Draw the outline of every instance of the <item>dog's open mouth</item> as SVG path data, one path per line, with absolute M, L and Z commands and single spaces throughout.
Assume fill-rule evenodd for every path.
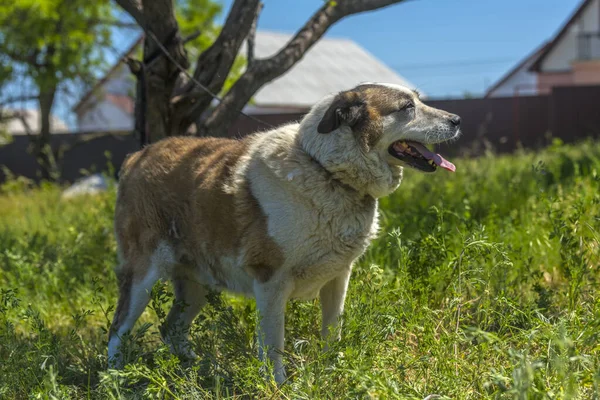
M 457 169 L 453 164 L 445 159 L 439 154 L 429 151 L 423 144 L 412 141 L 397 141 L 390 145 L 388 150 L 391 155 L 416 169 L 426 172 L 435 172 L 438 166 L 453 172 Z

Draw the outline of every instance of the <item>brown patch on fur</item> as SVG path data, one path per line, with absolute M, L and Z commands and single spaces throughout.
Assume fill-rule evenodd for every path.
M 377 144 L 383 133 L 383 126 L 381 120 L 382 117 L 398 111 L 404 108 L 408 102 L 412 101 L 412 95 L 404 93 L 395 89 L 380 85 L 367 85 L 359 85 L 355 90 L 358 92 L 363 100 L 367 105 L 368 114 L 364 122 L 357 130 L 357 139 L 363 150 L 368 151 Z
M 233 185 L 235 168 L 240 159 L 248 151 L 249 139 L 240 140 L 209 138 L 174 137 L 160 141 L 128 157 L 123 166 L 116 209 L 115 228 L 125 267 L 143 256 L 150 256 L 160 241 L 167 241 L 175 248 L 178 258 L 193 268 L 206 269 L 218 282 L 224 282 L 225 278 L 220 270 L 219 259 L 223 257 L 236 257 L 242 253 L 246 255 L 244 267 L 249 274 L 261 282 L 268 280 L 283 261 L 283 254 L 267 233 L 267 219 L 248 187 L 243 187 L 235 191 L 225 189 Z
M 363 151 L 367 152 L 377 144 L 383 133 L 381 118 L 405 107 L 408 102 L 412 100 L 412 96 L 394 89 L 379 85 L 366 84 L 361 85 L 350 91 L 342 92 L 335 98 L 330 107 L 326 112 L 319 126 L 319 132 L 328 133 L 338 128 L 343 122 L 351 127 L 356 139 Z
M 401 109 L 410 101 L 412 101 L 414 95 L 408 94 L 395 89 L 380 85 L 371 85 L 367 84 L 358 86 L 355 90 L 359 92 L 366 103 L 377 112 L 379 116 L 383 116 L 388 115 Z
M 328 133 L 338 128 L 343 123 L 354 129 L 355 126 L 365 119 L 366 105 L 358 92 L 347 91 L 338 94 L 324 115 L 317 129 L 319 133 Z
M 361 148 L 364 152 L 368 152 L 372 147 L 376 145 L 383 133 L 383 126 L 381 122 L 381 114 L 377 109 L 369 105 L 367 108 L 367 117 L 353 130 L 355 137 Z

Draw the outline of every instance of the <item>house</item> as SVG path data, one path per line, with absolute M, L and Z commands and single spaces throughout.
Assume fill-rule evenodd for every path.
M 2 129 L 11 135 L 16 135 L 37 134 L 40 130 L 40 119 L 39 110 L 35 109 L 11 109 L 5 111 L 7 115 L 13 115 L 15 116 L 2 123 Z M 52 133 L 63 133 L 69 131 L 68 126 L 62 120 L 55 116 L 51 115 L 50 118 L 50 129 Z
M 367 81 L 379 81 L 400 84 L 413 88 L 416 87 L 395 72 L 353 41 L 346 39 L 326 37 L 317 42 L 296 65 L 285 74 L 262 87 L 253 97 L 249 105 L 245 107 L 244 112 L 251 115 L 304 113 L 318 100 L 326 94 L 343 90 L 352 85 Z M 74 108 L 77 118 L 79 130 L 88 131 L 124 130 L 133 128 L 133 117 L 135 82 L 126 65 L 118 63 L 80 101 Z M 291 34 L 262 31 L 256 31 L 255 54 L 257 58 L 265 58 L 275 54 L 292 38 Z M 126 54 L 133 52 L 142 43 L 140 38 Z M 245 54 L 245 45 L 240 50 L 240 54 Z
M 600 85 L 600 0 L 583 0 L 575 11 L 567 20 L 555 36 L 547 43 L 541 46 L 522 61 L 488 90 L 485 97 L 502 97 L 529 94 L 549 94 L 554 86 Z
M 529 54 L 487 90 L 484 97 L 488 98 L 493 97 L 506 97 L 528 95 L 534 95 L 538 94 L 538 81 L 537 74 L 529 69 L 549 44 L 545 43 Z
M 555 86 L 581 85 L 600 84 L 600 0 L 585 0 L 552 40 L 533 64 L 530 70 L 538 74 L 538 91 L 543 94 L 548 92 Z
M 133 124 L 134 98 L 136 82 L 127 65 L 119 61 L 85 94 L 73 108 L 76 115 L 78 131 L 83 132 L 133 130 Z M 141 36 L 124 54 L 121 60 L 132 55 L 144 43 Z

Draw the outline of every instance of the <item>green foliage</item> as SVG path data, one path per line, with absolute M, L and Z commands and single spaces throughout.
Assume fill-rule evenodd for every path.
M 199 36 L 185 44 L 185 49 L 193 70 L 196 66 L 196 62 L 201 53 L 212 45 L 220 32 L 220 26 L 215 23 L 216 18 L 222 13 L 222 4 L 213 0 L 178 0 L 174 2 L 175 10 L 175 14 L 180 31 L 181 36 L 185 38 L 200 32 Z M 233 65 L 221 91 L 221 95 L 227 92 L 239 77 L 245 65 L 245 57 L 239 55 L 235 60 Z M 133 57 L 139 60 L 143 59 L 143 46 L 139 45 L 133 52 Z M 128 94 L 132 97 L 135 97 L 135 77 L 131 74 L 129 77 L 132 87 Z M 129 70 L 125 64 L 117 67 L 118 74 L 121 74 L 122 70 Z
M 597 399 L 600 386 L 600 258 L 600 145 L 590 142 L 572 147 L 558 143 L 544 152 L 455 160 L 458 170 L 454 175 L 443 171 L 428 175 L 407 170 L 400 190 L 381 201 L 382 233 L 355 268 L 348 293 L 342 339 L 327 353 L 321 352 L 319 301 L 290 303 L 286 318 L 286 355 L 289 383 L 280 390 L 262 378 L 254 337 L 256 317 L 253 301 L 225 294 L 214 294 L 192 327 L 192 341 L 200 360 L 192 365 L 179 362 L 159 340 L 158 329 L 172 300 L 170 284 L 156 284 L 152 301 L 128 341 L 128 367 L 121 371 L 106 371 L 107 331 L 117 297 L 116 279 L 112 271 L 117 261 L 112 226 L 115 190 L 97 196 L 60 200 L 60 187 L 48 184 L 34 190 L 28 183 L 8 182 L 0 190 L 0 398 L 299 398 L 303 399 L 350 398 L 420 399 L 436 393 L 440 399 Z
M 14 139 L 12 135 L 7 132 L 5 127 L 2 121 L 0 121 L 0 147 L 10 144 Z
M 110 35 L 108 23 L 112 20 L 111 6 L 108 0 L 95 1 L 77 0 L 14 0 L 0 2 L 0 55 L 13 63 L 21 65 L 25 70 L 25 75 L 32 78 L 41 92 L 53 87 L 61 82 L 91 77 L 96 67 L 102 63 L 102 55 L 101 48 L 109 44 Z
M 196 60 L 200 53 L 212 44 L 218 35 L 220 29 L 215 25 L 214 20 L 222 13 L 222 5 L 212 0 L 179 0 L 175 2 L 175 11 L 176 17 L 182 36 L 185 37 L 194 33 L 200 31 L 202 35 L 185 45 L 191 60 Z
M 9 80 L 11 78 L 13 69 L 12 66 L 5 62 L 1 62 L 3 63 L 0 63 L 0 89 L 4 88 L 3 87 Z M 0 60 L 2 60 L 2 56 L 0 54 Z
M 179 0 L 175 2 L 175 11 L 176 17 L 182 36 L 185 37 L 200 31 L 201 35 L 195 39 L 187 43 L 185 47 L 192 65 L 196 67 L 196 62 L 201 53 L 213 44 L 220 31 L 220 27 L 213 22 L 222 13 L 222 7 L 221 3 L 210 0 Z M 235 60 L 233 65 L 225 82 L 220 94 L 222 95 L 226 93 L 240 76 L 246 61 L 242 55 L 238 55 Z

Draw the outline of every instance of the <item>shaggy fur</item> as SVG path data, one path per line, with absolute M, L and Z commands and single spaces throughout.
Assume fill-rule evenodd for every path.
M 259 342 L 262 358 L 266 353 L 273 361 L 276 382 L 286 380 L 281 353 L 284 343 L 284 316 L 286 303 L 290 298 L 310 299 L 320 295 L 323 318 L 322 335 L 340 339 L 339 323 L 353 262 L 361 255 L 377 232 L 377 199 L 391 193 L 399 186 L 402 176 L 402 163 L 388 153 L 388 146 L 403 138 L 430 144 L 451 139 L 459 134 L 455 115 L 423 105 L 416 93 L 403 87 L 383 84 L 363 84 L 353 89 L 321 99 L 299 123 L 289 124 L 239 140 L 208 138 L 175 137 L 162 140 L 128 157 L 122 168 L 116 207 L 115 226 L 121 264 L 119 272 L 120 296 L 109 338 L 110 366 L 119 367 L 123 361 L 119 348 L 122 336 L 130 330 L 147 305 L 151 288 L 158 279 L 172 279 L 177 299 L 168 317 L 163 337 L 175 353 L 188 357 L 195 357 L 187 340 L 187 330 L 204 303 L 208 287 L 255 297 L 260 318 Z

